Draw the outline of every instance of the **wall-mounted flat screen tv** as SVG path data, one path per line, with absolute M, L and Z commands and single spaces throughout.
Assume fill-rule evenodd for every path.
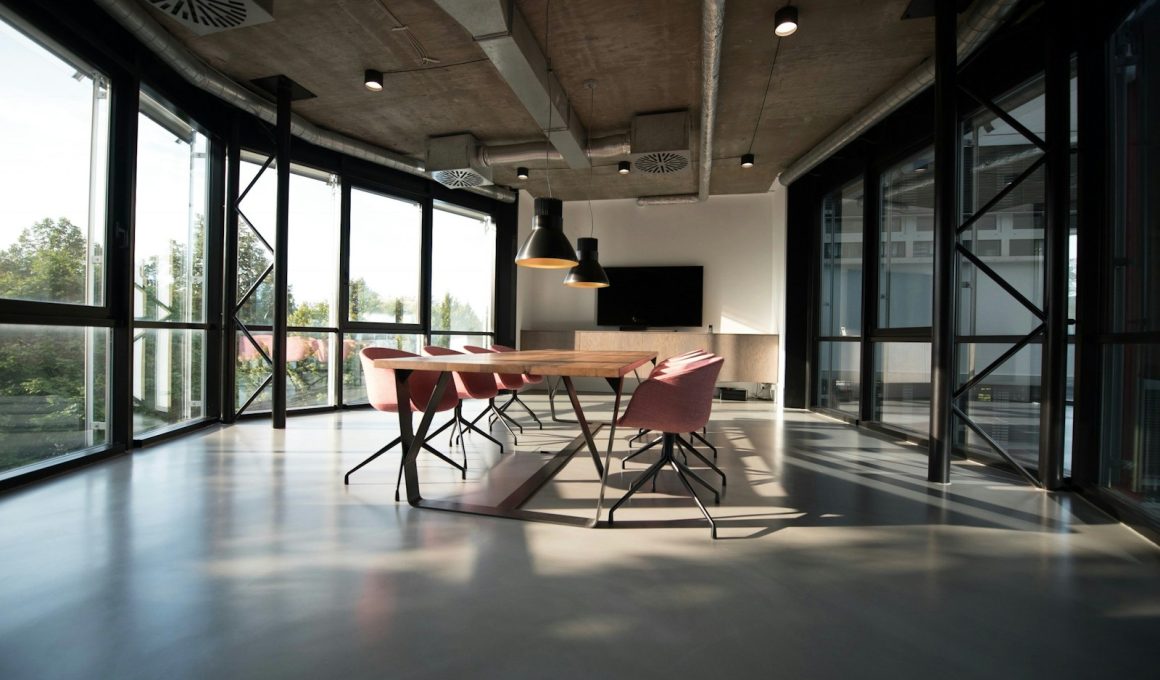
M 631 328 L 656 327 L 685 327 L 702 325 L 702 304 L 703 266 L 642 266 L 638 267 L 604 267 L 610 282 L 609 287 L 599 289 L 597 293 L 597 325 Z

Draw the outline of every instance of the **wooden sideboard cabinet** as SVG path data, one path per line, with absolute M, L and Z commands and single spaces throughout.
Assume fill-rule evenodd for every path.
M 726 357 L 718 382 L 778 383 L 779 335 L 660 331 L 522 330 L 520 349 L 636 350 L 658 351 L 658 360 L 696 349 L 701 349 Z

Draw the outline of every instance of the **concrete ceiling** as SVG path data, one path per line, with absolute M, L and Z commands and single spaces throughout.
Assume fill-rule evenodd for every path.
M 156 11 L 152 15 L 202 59 L 240 82 L 282 73 L 316 94 L 317 98 L 295 102 L 293 110 L 315 123 L 416 158 L 424 158 L 427 137 L 468 131 L 486 145 L 542 140 L 544 134 L 464 27 L 429 0 L 276 0 L 273 22 L 201 36 Z M 772 16 L 781 1 L 729 0 L 726 4 L 711 194 L 767 192 L 777 173 L 925 59 L 934 49 L 932 19 L 901 20 L 910 0 L 799 0 L 800 30 L 779 44 L 772 32 Z M 688 108 L 696 128 L 700 104 L 700 2 L 696 0 L 552 0 L 547 50 L 558 79 L 592 137 L 628 130 L 633 114 Z M 551 194 L 566 200 L 696 193 L 695 166 L 671 175 L 616 174 L 614 159 L 589 170 L 552 169 Z M 549 193 L 543 168 L 535 168 L 529 181 L 516 180 L 514 168 L 496 167 L 495 183 L 524 188 L 537 197 Z M 542 48 L 545 44 L 546 0 L 516 0 Z M 366 67 L 386 71 L 383 93 L 368 92 L 360 82 Z M 741 170 L 738 158 L 751 148 L 758 158 L 756 168 Z M 437 63 L 422 63 L 407 36 L 408 31 Z M 595 79 L 594 108 L 583 82 Z M 763 112 L 758 120 L 768 80 L 770 84 Z M 697 153 L 696 129 L 690 144 Z M 396 30 L 398 19 L 409 31 Z

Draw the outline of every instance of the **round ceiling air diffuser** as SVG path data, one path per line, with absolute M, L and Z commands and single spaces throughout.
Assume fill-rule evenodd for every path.
M 657 152 L 644 154 L 635 161 L 635 167 L 644 172 L 654 174 L 666 174 L 676 172 L 688 167 L 688 160 L 685 156 L 671 152 Z
M 465 188 L 476 187 L 484 184 L 485 180 L 482 176 L 477 173 L 470 170 L 440 170 L 432 172 L 432 177 L 439 183 L 451 188 Z

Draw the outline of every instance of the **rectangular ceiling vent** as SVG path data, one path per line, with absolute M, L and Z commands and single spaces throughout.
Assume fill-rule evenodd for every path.
M 688 110 L 668 113 L 644 114 L 634 116 L 631 126 L 631 159 L 635 168 L 643 172 L 655 174 L 666 174 L 673 173 L 689 168 L 691 161 L 690 136 L 690 121 Z
M 158 11 L 165 13 L 185 26 L 198 35 L 205 35 L 231 29 L 269 22 L 273 20 L 273 0 L 147 0 L 148 4 Z
M 428 139 L 427 150 L 426 169 L 436 181 L 448 187 L 457 189 L 477 187 L 493 184 L 490 168 L 484 167 L 478 160 L 478 143 L 473 135 L 465 133 L 440 137 L 432 137 Z

